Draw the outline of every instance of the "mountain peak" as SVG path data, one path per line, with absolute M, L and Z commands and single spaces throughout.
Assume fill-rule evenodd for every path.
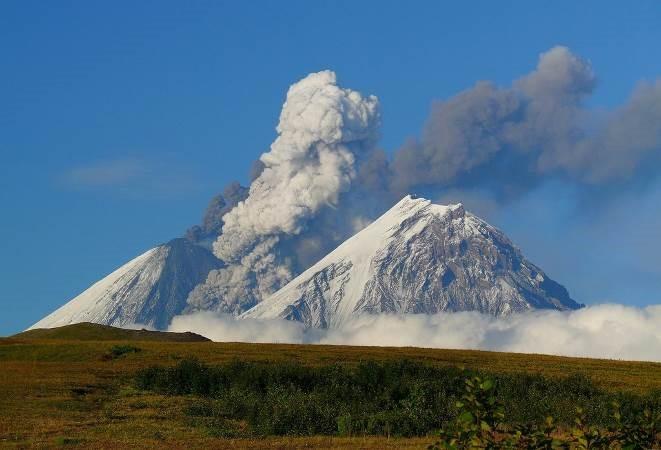
M 452 219 L 458 219 L 463 217 L 467 214 L 462 203 L 444 205 L 434 203 L 430 200 L 410 194 L 404 197 L 387 212 L 381 217 L 415 217 L 419 218 L 426 217 L 429 219 L 436 218 L 441 218 L 446 216 Z
M 443 214 L 454 211 L 464 210 L 463 204 L 461 202 L 454 204 L 443 205 L 434 203 L 430 200 L 423 197 L 420 197 L 414 194 L 409 194 L 405 196 L 390 209 L 410 210 L 424 208 L 429 208 L 436 214 Z
M 569 297 L 566 289 L 548 278 L 541 269 L 529 262 L 503 233 L 476 216 L 466 212 L 462 204 L 438 205 L 429 200 L 408 195 L 380 217 L 270 297 L 245 313 L 243 317 L 268 318 L 283 318 L 300 321 L 310 327 L 334 327 L 359 313 L 428 313 L 473 310 L 496 315 L 501 315 L 538 308 L 573 309 L 580 306 Z
M 221 267 L 222 263 L 210 251 L 183 238 L 177 238 L 149 250 L 125 264 L 91 286 L 86 290 L 52 313 L 42 319 L 29 328 L 49 328 L 83 322 L 89 322 L 117 326 L 147 325 L 159 329 L 166 329 L 172 317 L 181 313 L 185 307 L 188 293 L 198 284 L 204 281 L 210 271 Z

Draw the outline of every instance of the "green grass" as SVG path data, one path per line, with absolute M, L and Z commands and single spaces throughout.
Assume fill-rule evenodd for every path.
M 174 366 L 184 359 L 193 357 L 208 365 L 220 365 L 237 359 L 256 362 L 285 361 L 316 367 L 332 364 L 356 365 L 362 361 L 391 361 L 403 358 L 437 367 L 457 367 L 504 374 L 539 374 L 553 378 L 562 378 L 577 374 L 583 375 L 604 391 L 644 394 L 661 388 L 661 364 L 476 351 L 400 348 L 196 342 L 178 342 L 169 335 L 149 334 L 145 338 L 130 332 L 129 337 L 121 339 L 115 330 L 96 326 L 80 326 L 76 332 L 57 330 L 46 335 L 23 334 L 9 338 L 0 338 L 0 447 L 19 448 L 34 446 L 49 448 L 58 445 L 104 448 L 150 448 L 166 446 L 170 448 L 195 448 L 219 446 L 239 448 L 301 448 L 307 446 L 330 448 L 424 448 L 430 438 L 398 439 L 375 437 L 271 437 L 263 439 L 218 438 L 203 424 L 209 418 L 191 415 L 197 400 L 189 396 L 170 396 L 136 389 L 134 381 L 136 372 L 153 365 Z M 130 346 L 141 349 L 137 352 L 127 352 L 116 358 L 106 358 L 118 346 Z M 248 426 L 239 421 L 234 427 Z M 90 340 L 95 333 L 98 340 Z

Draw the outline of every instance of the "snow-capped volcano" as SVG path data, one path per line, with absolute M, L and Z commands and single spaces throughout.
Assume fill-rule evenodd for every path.
M 160 329 L 166 329 L 173 316 L 180 314 L 185 307 L 188 294 L 196 285 L 204 281 L 210 270 L 220 268 L 223 264 L 209 250 L 191 243 L 187 240 L 179 238 L 149 250 L 125 264 L 40 321 L 34 324 L 31 328 L 49 328 L 81 322 L 91 322 L 122 327 L 134 324 L 141 324 Z
M 243 314 L 244 318 L 282 318 L 299 321 L 310 327 L 337 327 L 353 315 L 364 313 L 436 313 L 442 311 L 477 311 L 494 315 L 503 315 L 537 308 L 574 309 L 581 306 L 570 298 L 566 289 L 546 276 L 542 270 L 525 259 L 521 253 L 502 232 L 475 216 L 466 212 L 461 204 L 442 206 L 425 199 L 407 196 L 374 222 L 348 240 L 274 294 Z
M 442 206 L 424 199 L 407 196 L 388 211 L 275 293 L 238 317 L 252 318 L 281 318 L 299 321 L 310 327 L 337 327 L 352 316 L 363 313 L 436 313 L 440 311 L 477 311 L 494 315 L 501 315 L 538 308 L 571 309 L 581 307 L 568 296 L 566 289 L 546 276 L 541 269 L 529 262 L 503 233 L 465 210 L 461 204 Z M 153 248 L 124 265 L 31 327 L 46 328 L 81 322 L 93 322 L 117 326 L 143 324 L 159 329 L 166 329 L 173 317 L 188 311 L 187 299 L 195 287 L 203 284 L 211 271 L 223 267 L 223 263 L 208 250 L 185 239 L 174 239 L 166 244 Z

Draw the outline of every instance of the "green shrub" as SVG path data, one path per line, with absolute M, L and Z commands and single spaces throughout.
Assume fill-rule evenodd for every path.
M 576 407 L 580 407 L 590 419 L 591 425 L 601 430 L 616 426 L 611 404 L 618 402 L 622 424 L 634 423 L 641 411 L 657 412 L 661 410 L 661 393 L 657 392 L 641 396 L 605 392 L 599 389 L 586 377 L 547 378 L 540 375 L 489 374 L 449 367 L 437 367 L 407 360 L 384 362 L 367 361 L 354 365 L 333 364 L 319 367 L 313 367 L 287 362 L 270 362 L 264 363 L 234 361 L 213 367 L 189 359 L 180 361 L 173 367 L 151 367 L 137 372 L 135 381 L 138 388 L 168 395 L 191 395 L 198 399 L 187 411 L 190 416 L 210 418 L 204 423 L 216 423 L 225 431 L 231 423 L 248 424 L 240 431 L 245 435 L 346 435 L 423 436 L 440 429 L 450 432 L 460 425 L 481 439 L 492 430 L 518 432 L 523 442 L 534 438 L 540 443 L 548 425 L 547 416 L 554 416 L 553 426 L 557 424 L 567 429 L 574 425 Z
M 141 349 L 137 347 L 130 345 L 114 345 L 105 356 L 105 359 L 116 359 L 131 353 L 137 353 L 141 351 Z
M 79 439 L 73 438 L 60 436 L 55 438 L 54 443 L 59 446 L 76 445 L 80 443 L 82 441 Z
M 429 446 L 427 450 L 492 449 L 500 448 L 519 449 L 552 449 L 561 448 L 581 450 L 596 449 L 646 449 L 661 448 L 660 433 L 661 412 L 652 413 L 648 408 L 631 416 L 627 422 L 622 421 L 619 402 L 611 402 L 611 425 L 607 427 L 591 424 L 585 409 L 576 407 L 573 426 L 565 430 L 557 428 L 551 416 L 546 418 L 543 426 L 530 422 L 513 426 L 506 423 L 505 409 L 496 394 L 496 383 L 489 378 L 474 377 L 465 381 L 465 392 L 460 401 L 455 404 L 459 412 L 454 422 L 445 425 L 440 432 L 440 440 Z M 597 394 L 590 387 L 589 394 Z M 579 383 L 586 387 L 583 379 Z

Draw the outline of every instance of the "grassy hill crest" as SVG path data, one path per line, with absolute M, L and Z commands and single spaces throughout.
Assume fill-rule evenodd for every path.
M 30 339 L 41 340 L 39 339 L 58 340 L 87 341 L 151 341 L 174 342 L 205 342 L 211 340 L 195 333 L 189 332 L 180 333 L 146 330 L 125 329 L 111 326 L 86 322 L 59 327 L 27 330 L 12 336 L 12 338 Z

